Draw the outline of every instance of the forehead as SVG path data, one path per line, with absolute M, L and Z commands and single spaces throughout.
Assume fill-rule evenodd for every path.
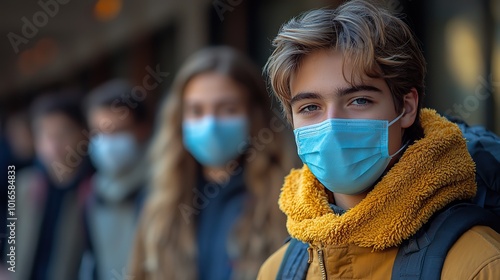
M 372 78 L 367 75 L 363 69 L 356 68 L 350 60 L 345 58 L 344 54 L 339 51 L 331 49 L 321 49 L 306 55 L 302 58 L 296 71 L 291 75 L 290 84 L 291 98 L 299 92 L 308 91 L 324 91 L 326 86 L 331 90 L 335 90 L 339 88 L 352 87 L 357 85 L 368 84 L 376 86 L 383 89 L 389 89 L 384 79 L 380 78 Z
M 343 57 L 341 53 L 327 50 L 320 50 L 304 56 L 301 60 L 297 69 L 291 77 L 291 81 L 290 85 L 292 96 L 301 90 L 305 86 L 312 88 L 320 85 L 316 84 L 319 82 L 323 83 L 327 82 L 331 79 L 337 79 L 336 83 L 341 82 L 338 78 L 342 78 L 343 74 L 342 71 Z
M 187 83 L 183 93 L 183 98 L 186 103 L 215 103 L 227 100 L 234 101 L 245 100 L 245 88 L 229 77 L 220 73 L 212 72 L 198 74 Z
M 38 118 L 35 122 L 34 130 L 36 134 L 41 133 L 48 132 L 67 131 L 68 127 L 73 127 L 76 129 L 81 127 L 69 117 L 63 113 L 57 112 L 53 112 L 55 113 L 50 113 L 42 116 Z
M 98 107 L 91 110 L 89 116 L 89 121 L 90 125 L 94 127 L 98 127 L 104 122 L 111 122 L 114 126 L 121 127 L 132 125 L 134 122 L 132 111 L 125 115 L 121 110 L 113 110 L 112 108 L 104 106 L 106 107 Z M 129 110 L 133 110 L 133 108 L 128 108 L 130 107 L 122 106 Z

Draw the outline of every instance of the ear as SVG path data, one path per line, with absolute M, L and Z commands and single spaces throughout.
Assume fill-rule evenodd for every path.
M 400 121 L 401 127 L 402 128 L 407 128 L 411 126 L 415 121 L 418 110 L 418 93 L 416 89 L 415 88 L 411 88 L 410 92 L 408 92 L 405 96 L 404 94 L 403 102 L 403 106 L 405 110 L 405 112 Z

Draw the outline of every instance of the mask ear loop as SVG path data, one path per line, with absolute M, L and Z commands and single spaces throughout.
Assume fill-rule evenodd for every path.
M 398 121 L 404 114 L 405 113 L 405 109 L 403 107 L 403 110 L 401 114 L 388 124 L 388 128 L 389 127 L 394 123 Z M 405 143 L 398 151 L 388 157 L 392 158 L 402 151 L 403 150 L 408 146 L 408 143 Z
M 388 157 L 392 158 L 402 151 L 403 150 L 408 146 L 408 143 L 405 143 L 398 151 Z
M 404 107 L 403 110 L 401 114 L 393 120 L 390 122 L 389 121 L 388 127 L 389 127 L 396 122 L 404 115 L 405 111 Z

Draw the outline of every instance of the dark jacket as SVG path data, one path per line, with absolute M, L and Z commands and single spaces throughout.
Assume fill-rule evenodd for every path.
M 243 172 L 235 176 L 231 177 L 227 184 L 221 185 L 203 180 L 199 180 L 198 187 L 198 194 L 207 199 L 204 207 L 197 218 L 198 267 L 199 280 L 224 279 L 231 279 L 232 267 L 232 259 L 236 258 L 235 254 L 233 249 L 231 236 L 237 222 L 243 210 L 246 190 L 243 178 Z
M 83 206 L 90 189 L 90 178 L 93 171 L 87 161 L 83 161 L 79 175 L 67 186 L 57 187 L 52 183 L 44 169 L 38 165 L 31 168 L 27 168 L 17 175 L 17 208 L 18 216 L 16 234 L 17 265 L 14 279 L 45 279 L 56 280 L 77 279 L 79 267 L 84 249 L 83 226 Z

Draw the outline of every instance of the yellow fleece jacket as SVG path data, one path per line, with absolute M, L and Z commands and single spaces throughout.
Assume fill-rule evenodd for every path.
M 287 216 L 287 228 L 291 236 L 310 244 L 310 267 L 306 279 L 390 279 L 393 264 L 399 245 L 418 231 L 434 213 L 453 201 L 474 197 L 476 191 L 474 163 L 468 153 L 465 141 L 459 128 L 439 115 L 434 110 L 424 109 L 421 112 L 421 123 L 424 130 L 424 137 L 409 147 L 397 162 L 376 185 L 360 203 L 342 215 L 335 214 L 329 205 L 324 187 L 305 166 L 299 170 L 293 170 L 286 178 L 279 201 L 280 208 Z M 452 247 L 445 262 L 442 273 L 442 279 L 500 279 L 500 235 L 489 228 L 478 226 L 465 233 Z M 259 274 L 259 279 L 275 279 L 277 273 L 287 246 L 285 245 L 266 261 Z

